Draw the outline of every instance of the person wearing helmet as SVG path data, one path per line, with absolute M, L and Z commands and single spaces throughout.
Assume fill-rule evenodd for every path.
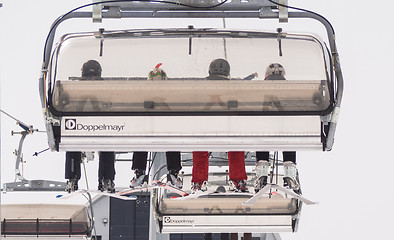
M 287 186 L 295 191 L 299 191 L 299 184 L 297 180 L 296 156 L 296 152 L 292 151 L 283 151 L 284 173 L 283 179 L 285 188 Z M 257 179 L 254 186 L 255 192 L 257 192 L 264 187 L 267 183 L 269 168 L 269 152 L 267 151 L 262 152 L 256 151 L 256 171 Z M 272 63 L 267 67 L 264 80 L 285 80 L 285 69 L 281 64 L 277 63 Z
M 132 169 L 135 175 L 130 182 L 130 188 L 134 188 L 147 184 L 148 180 L 148 176 L 146 175 L 146 171 L 148 152 L 143 151 L 139 152 L 134 152 L 133 154 Z M 167 183 L 168 183 L 178 188 L 183 188 L 183 179 L 179 176 L 179 172 L 182 168 L 181 163 L 181 156 L 180 152 L 176 151 L 170 151 L 166 153 L 166 158 L 168 174 L 167 175 Z M 165 71 L 160 68 L 162 64 L 161 62 L 155 66 L 153 70 L 149 72 L 147 80 L 168 80 L 167 75 Z
M 229 170 L 230 186 L 230 190 L 240 192 L 247 192 L 248 190 L 246 185 L 246 181 L 247 177 L 245 169 L 245 156 L 243 151 L 228 151 Z M 208 179 L 209 157 L 209 153 L 206 151 L 194 151 L 193 154 L 192 181 L 192 192 L 201 191 L 205 191 Z M 230 80 L 230 65 L 227 60 L 219 58 L 212 61 L 209 66 L 209 76 L 205 78 L 208 80 Z
M 230 184 L 229 190 L 237 192 L 247 192 L 248 190 L 246 182 L 247 178 L 245 167 L 245 155 L 243 151 L 230 151 L 228 154 L 229 174 Z M 195 193 L 199 191 L 206 191 L 207 189 L 209 166 L 209 152 L 205 151 L 194 151 L 193 156 L 192 177 L 191 192 Z M 219 58 L 212 61 L 209 66 L 209 76 L 206 77 L 207 80 L 230 80 L 230 65 L 227 60 Z M 225 233 L 221 233 L 221 239 L 228 239 L 231 234 Z M 204 239 L 212 239 L 212 233 L 204 233 Z M 238 239 L 238 234 L 232 234 L 231 235 L 232 239 Z M 245 233 L 244 237 L 248 237 L 251 234 Z
M 150 80 L 167 80 L 168 78 L 166 72 L 164 70 L 160 68 L 162 64 L 163 63 L 160 63 L 156 65 L 153 70 L 149 72 L 147 79 Z
M 82 79 L 89 80 L 102 79 L 101 76 L 102 70 L 101 66 L 99 62 L 95 60 L 88 60 L 88 61 L 84 63 L 81 70 L 82 72 Z
M 115 186 L 114 182 L 115 174 L 115 152 L 99 152 L 98 187 L 99 191 L 107 191 L 112 193 L 115 192 Z M 80 178 L 81 174 L 80 166 L 82 159 L 82 152 L 66 152 L 65 177 L 67 181 L 66 191 L 70 192 L 78 190 L 78 182 Z M 101 74 L 102 70 L 101 66 L 99 62 L 95 60 L 89 60 L 83 64 L 81 71 L 83 80 L 98 80 L 102 79 Z
M 209 76 L 205 78 L 208 80 L 229 80 L 230 72 L 230 65 L 227 60 L 219 58 L 212 61 L 209 66 Z
M 281 64 L 277 63 L 272 63 L 267 67 L 265 75 L 265 79 L 263 80 L 286 80 L 284 76 L 285 76 L 285 70 Z

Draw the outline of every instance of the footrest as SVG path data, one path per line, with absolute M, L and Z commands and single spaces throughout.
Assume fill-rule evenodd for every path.
M 55 181 L 43 180 L 22 180 L 22 181 L 7 183 L 3 184 L 3 189 L 1 190 L 6 192 L 9 191 L 64 191 L 66 187 L 66 183 L 64 182 Z

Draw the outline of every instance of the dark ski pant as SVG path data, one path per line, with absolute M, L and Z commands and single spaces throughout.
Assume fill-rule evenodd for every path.
M 115 172 L 115 168 L 114 164 L 115 158 L 115 152 L 99 152 L 99 169 L 98 173 L 99 177 L 99 180 L 103 179 L 107 179 L 114 180 Z M 65 179 L 80 179 L 81 175 L 81 168 L 82 152 L 66 152 L 65 171 Z
M 80 152 L 66 152 L 65 171 L 65 178 L 68 179 L 80 179 L 81 175 L 81 165 L 82 153 Z
M 226 233 L 221 233 L 220 238 L 220 240 L 238 240 L 238 234 L 236 233 L 230 233 L 232 234 Z M 243 239 L 246 240 L 251 240 L 252 238 L 252 234 L 250 233 L 244 233 Z M 204 236 L 204 240 L 212 240 L 212 233 L 205 233 Z
M 178 172 L 182 168 L 181 163 L 181 156 L 180 152 L 176 151 L 171 151 L 166 153 L 167 170 L 172 171 Z M 147 165 L 147 158 L 148 152 L 135 152 L 134 151 L 133 156 L 132 170 L 141 169 L 145 170 Z
M 115 152 L 99 152 L 99 167 L 98 174 L 99 180 L 105 179 L 108 180 L 114 180 L 115 176 Z
M 283 161 L 292 161 L 290 162 L 296 163 L 296 152 L 290 151 L 284 151 L 283 153 L 282 151 L 283 157 Z M 263 151 L 265 152 L 256 152 L 256 161 L 263 160 L 269 160 L 269 152 L 267 151 Z

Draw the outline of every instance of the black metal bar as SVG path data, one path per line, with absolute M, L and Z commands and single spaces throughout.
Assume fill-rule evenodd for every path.
M 39 236 L 39 218 L 37 218 L 36 221 L 36 233 L 38 239 Z
M 71 237 L 72 233 L 72 220 L 70 217 L 69 222 L 69 237 Z
M 6 218 L 4 218 L 3 221 L 2 231 L 4 235 L 5 238 L 6 234 Z

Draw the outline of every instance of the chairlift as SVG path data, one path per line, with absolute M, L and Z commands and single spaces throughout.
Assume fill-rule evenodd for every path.
M 322 17 L 308 12 L 287 12 L 286 18 L 308 18 L 320 21 L 326 28 L 329 41 L 328 47 L 317 35 L 292 33 L 277 29 L 266 31 L 254 31 L 219 29 L 201 29 L 190 27 L 182 29 L 152 29 L 100 30 L 93 32 L 66 33 L 54 47 L 53 44 L 56 28 L 64 20 L 74 18 L 91 18 L 93 13 L 77 11 L 63 16 L 53 24 L 45 46 L 40 89 L 50 148 L 56 151 L 164 151 L 172 150 L 191 151 L 200 150 L 221 151 L 240 150 L 253 151 L 257 149 L 270 151 L 331 150 L 343 91 L 342 76 L 332 28 L 328 21 Z M 106 2 L 101 4 L 102 10 L 93 15 L 96 21 L 113 17 L 130 18 L 146 17 L 157 18 L 179 18 L 183 17 L 206 18 L 251 18 L 276 19 L 284 13 L 273 11 L 279 7 L 271 1 L 261 0 L 224 2 L 214 7 L 205 3 L 190 5 L 186 3 L 175 6 L 168 2 Z M 211 61 L 218 58 L 226 59 L 231 65 L 231 78 L 227 80 L 207 80 L 208 68 Z M 81 68 L 84 62 L 91 59 L 95 60 L 101 64 L 102 76 L 88 81 L 81 76 Z M 266 67 L 273 63 L 281 63 L 286 73 L 285 80 L 264 80 Z M 159 63 L 168 76 L 165 81 L 146 80 L 149 73 Z
M 246 155 L 249 192 L 243 192 L 230 191 L 227 189 L 229 184 L 228 171 L 212 168 L 210 171 L 208 184 L 205 191 L 190 192 L 191 174 L 187 173 L 183 174 L 184 185 L 183 189 L 191 194 L 182 196 L 179 192 L 164 188 L 158 188 L 153 195 L 154 211 L 158 229 L 162 233 L 222 233 L 237 232 L 266 233 L 293 232 L 297 231 L 303 204 L 312 205 L 317 204 L 317 202 L 312 201 L 303 196 L 300 188 L 297 192 L 283 187 L 283 165 L 277 157 L 277 153 L 271 156 L 270 163 L 272 170 L 269 175 L 268 184 L 255 194 L 253 184 L 256 179 L 256 175 L 250 171 L 255 162 L 254 155 Z M 210 163 L 215 163 L 226 161 L 221 158 L 222 153 L 212 153 L 210 157 Z M 226 165 L 222 163 L 221 166 Z
M 178 150 L 183 152 L 192 151 L 297 151 L 301 150 L 328 151 L 332 149 L 337 121 L 343 93 L 343 80 L 332 26 L 324 17 L 310 12 L 292 11 L 271 0 L 252 0 L 248 1 L 212 1 L 142 2 L 108 1 L 92 4 L 93 12 L 72 11 L 55 21 L 46 41 L 40 81 L 40 93 L 50 148 L 55 151 L 151 151 L 160 152 Z M 296 231 L 302 202 L 313 203 L 297 194 L 291 194 L 281 187 L 281 182 L 273 182 L 259 195 L 245 194 L 238 196 L 220 193 L 211 193 L 197 197 L 183 197 L 175 198 L 164 189 L 158 189 L 155 193 L 155 212 L 160 232 L 166 233 L 205 232 L 209 230 L 228 233 L 231 229 L 226 220 L 228 215 L 242 232 L 273 232 Z M 96 22 L 114 18 L 245 18 L 278 19 L 283 22 L 293 18 L 317 19 L 327 30 L 328 46 L 319 36 L 308 33 L 291 33 L 278 28 L 265 31 L 196 28 L 124 29 L 118 30 L 100 29 L 96 31 L 67 33 L 54 45 L 55 32 L 59 24 L 68 19 L 77 18 L 92 18 Z M 207 79 L 209 63 L 215 59 L 226 59 L 230 65 L 230 77 L 226 79 Z M 81 74 L 81 66 L 89 60 L 95 60 L 101 65 L 101 75 L 88 79 Z M 265 80 L 266 68 L 272 64 L 281 64 L 286 79 L 276 80 Z M 160 80 L 146 78 L 156 65 L 167 75 Z M 276 197 L 272 195 L 273 188 L 277 190 Z M 253 206 L 248 205 L 252 198 Z

